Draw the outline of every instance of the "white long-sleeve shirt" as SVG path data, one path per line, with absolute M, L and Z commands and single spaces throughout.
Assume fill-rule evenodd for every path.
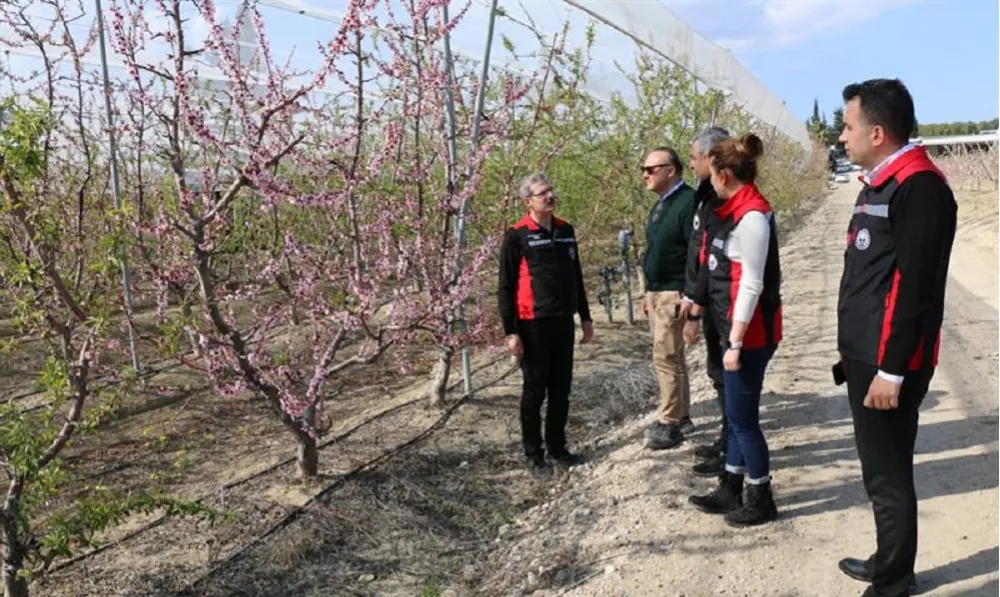
M 773 222 L 772 215 L 757 211 L 750 211 L 745 214 L 727 238 L 724 250 L 730 260 L 741 264 L 741 275 L 733 312 L 733 321 L 749 323 L 757 306 L 760 295 L 763 290 L 765 265 L 767 261 L 771 229 Z

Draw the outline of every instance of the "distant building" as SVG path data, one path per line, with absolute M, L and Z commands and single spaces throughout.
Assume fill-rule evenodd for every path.
M 1000 140 L 997 131 L 982 131 L 977 134 L 955 135 L 927 137 L 919 137 L 909 140 L 913 144 L 925 146 L 929 154 L 933 156 L 945 155 L 962 152 L 973 152 L 988 151 L 992 146 L 996 146 Z

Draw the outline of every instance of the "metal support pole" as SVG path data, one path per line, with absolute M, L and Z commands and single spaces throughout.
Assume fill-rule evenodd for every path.
M 470 143 L 472 154 L 478 149 L 481 119 L 484 107 L 488 76 L 492 43 L 497 10 L 498 0 L 491 0 L 489 17 L 487 27 L 486 40 L 478 88 L 474 104 L 474 112 L 471 128 Z M 461 254 L 465 245 L 466 221 L 470 199 L 466 198 L 460 206 L 456 224 L 456 250 L 453 270 L 457 278 L 461 268 Z M 471 361 L 468 347 L 462 347 L 462 364 L 465 393 L 471 392 Z M 463 304 L 459 309 L 459 318 L 464 328 L 465 324 L 465 310 Z M 465 180 L 470 180 L 473 174 L 471 161 Z
M 120 184 L 117 159 L 117 145 L 114 126 L 114 117 L 111 100 L 111 91 L 104 28 L 103 13 L 100 0 L 94 0 L 98 27 L 100 55 L 102 69 L 106 114 L 108 122 L 108 130 L 111 174 L 115 209 L 120 210 L 122 206 Z M 133 368 L 137 373 L 140 369 L 140 363 L 138 354 L 136 334 L 132 323 L 133 309 L 130 268 L 128 264 L 127 253 L 122 258 L 122 271 L 123 289 L 130 349 Z
M 719 106 L 720 102 L 720 92 L 714 93 L 712 113 L 710 122 L 710 126 L 715 126 Z
M 629 246 L 632 233 L 630 230 L 621 230 L 619 233 L 619 240 L 622 263 L 622 273 L 626 296 L 625 304 L 626 310 L 626 320 L 629 325 L 634 325 L 633 305 L 629 259 Z
M 600 275 L 602 282 L 602 290 L 598 296 L 599 302 L 605 309 L 609 323 L 613 323 L 613 297 L 611 284 L 614 278 L 615 269 L 611 266 L 605 266 L 600 269 Z

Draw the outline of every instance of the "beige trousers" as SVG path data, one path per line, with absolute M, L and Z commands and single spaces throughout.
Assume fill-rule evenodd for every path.
M 683 294 L 677 291 L 664 291 L 660 292 L 648 292 L 650 303 L 649 317 L 653 342 L 653 366 L 659 383 L 661 402 L 658 420 L 664 424 L 675 424 L 690 414 L 690 388 L 684 350 L 683 334 L 684 320 L 677 316 Z

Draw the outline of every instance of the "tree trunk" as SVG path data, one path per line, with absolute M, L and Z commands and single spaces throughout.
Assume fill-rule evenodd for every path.
M 303 427 L 296 431 L 298 442 L 298 449 L 297 460 L 299 477 L 303 479 L 310 479 L 316 477 L 318 473 L 318 461 L 316 419 L 316 407 L 314 403 L 305 410 L 303 418 Z
M 298 435 L 298 447 L 297 458 L 298 476 L 303 479 L 311 479 L 316 477 L 318 473 L 318 457 L 317 442 L 315 436 L 311 436 L 301 431 Z
M 454 349 L 449 346 L 440 347 L 438 360 L 433 367 L 428 387 L 428 398 L 431 406 L 438 406 L 444 403 L 447 391 L 447 387 L 450 375 L 451 361 L 454 354 Z
M 3 575 L 4 583 L 4 597 L 29 597 L 29 590 L 27 580 L 17 576 L 17 572 L 10 573 L 5 566 Z
M 29 597 L 29 589 L 27 579 L 20 575 L 24 565 L 24 546 L 19 538 L 18 527 L 18 515 L 20 491 L 15 490 L 21 486 L 16 480 L 12 485 L 15 489 L 13 497 L 9 496 L 3 509 L 2 515 L 3 561 L 3 573 L 4 597 Z

